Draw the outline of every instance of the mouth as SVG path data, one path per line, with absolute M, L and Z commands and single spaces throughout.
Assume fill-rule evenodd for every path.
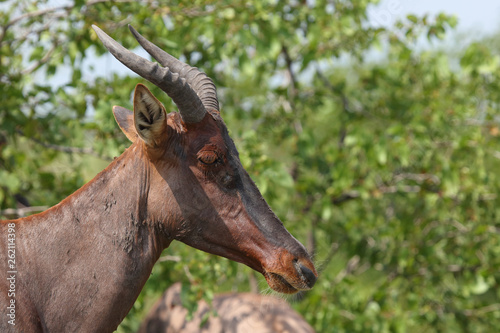
M 317 278 L 317 274 L 308 269 L 303 266 L 300 266 L 301 269 L 296 271 L 299 273 L 299 277 L 287 278 L 283 275 L 277 273 L 269 272 L 264 272 L 263 274 L 269 286 L 275 291 L 282 293 L 289 294 L 293 294 L 305 290 L 309 290 L 313 287 L 315 283 Z
M 289 283 L 284 277 L 278 274 L 274 273 L 270 273 L 266 272 L 264 276 L 269 286 L 275 291 L 282 293 L 288 294 L 292 294 L 297 293 L 300 289 L 296 288 Z

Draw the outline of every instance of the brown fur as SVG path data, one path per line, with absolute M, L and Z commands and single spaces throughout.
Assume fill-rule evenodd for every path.
M 148 277 L 162 250 L 174 240 L 178 240 L 196 248 L 243 263 L 264 274 L 270 286 L 277 291 L 291 293 L 301 289 L 309 289 L 314 283 L 316 273 L 304 247 L 288 233 L 282 223 L 273 213 L 240 163 L 237 152 L 218 113 L 207 114 L 201 122 L 194 124 L 184 124 L 177 112 L 151 119 L 152 131 L 138 136 L 134 125 L 133 112 L 114 107 L 114 112 L 119 124 L 133 144 L 90 182 L 57 205 L 42 213 L 18 220 L 0 222 L 0 235 L 6 235 L 8 223 L 15 223 L 16 245 L 16 327 L 8 325 L 4 315 L 5 304 L 9 303 L 7 279 L 1 278 L 0 285 L 1 314 L 0 331 L 51 332 L 112 332 L 129 311 Z M 0 248 L 0 269 L 2 276 L 8 271 L 6 245 Z M 211 164 L 198 160 L 205 150 L 215 152 L 217 162 Z M 164 109 L 162 105 L 151 105 L 152 99 L 139 107 Z

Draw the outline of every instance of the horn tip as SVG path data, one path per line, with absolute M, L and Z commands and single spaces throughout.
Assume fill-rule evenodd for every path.
M 130 24 L 128 24 L 128 27 L 131 32 L 135 35 L 138 34 L 138 33 L 134 27 Z
M 104 43 L 107 38 L 109 38 L 109 36 L 101 29 L 97 26 L 96 25 L 92 25 L 92 27 L 95 32 L 100 40 Z

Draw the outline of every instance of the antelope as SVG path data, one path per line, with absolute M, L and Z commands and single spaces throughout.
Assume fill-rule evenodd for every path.
M 180 283 L 176 283 L 167 290 L 151 309 L 139 328 L 138 333 L 252 333 L 314 333 L 313 328 L 283 300 L 275 297 L 249 293 L 232 293 L 216 295 L 210 305 L 203 301 L 199 301 L 197 309 L 190 321 L 186 320 L 188 312 L 182 305 L 180 295 L 181 287 Z
M 168 113 L 158 99 L 141 83 L 135 87 L 132 112 L 118 105 L 112 108 L 118 125 L 132 144 L 95 178 L 58 204 L 41 213 L 0 223 L 2 242 L 0 253 L 1 274 L 14 271 L 0 281 L 0 297 L 2 304 L 1 332 L 12 330 L 30 332 L 110 332 L 116 329 L 133 305 L 162 251 L 175 240 L 200 250 L 242 263 L 263 274 L 270 288 L 282 293 L 291 293 L 312 288 L 317 278 L 315 267 L 303 245 L 291 235 L 270 208 L 240 162 L 237 150 L 221 117 L 214 83 L 206 74 L 176 59 L 140 35 L 132 26 L 128 27 L 139 43 L 158 63 L 147 60 L 126 49 L 96 26 L 92 26 L 98 37 L 113 56 L 130 69 L 166 92 L 180 111 Z M 12 309 L 5 310 L 13 301 L 15 305 L 14 320 Z M 7 235 L 14 235 L 6 247 Z M 9 261 L 15 251 L 15 261 Z M 10 295 L 13 285 L 15 296 Z

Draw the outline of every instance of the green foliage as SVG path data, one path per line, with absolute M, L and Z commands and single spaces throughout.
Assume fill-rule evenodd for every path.
M 183 1 L 155 2 L 76 1 L 50 10 L 46 1 L 7 1 L 0 13 L 0 87 L 3 98 L 0 110 L 0 209 L 16 206 L 16 193 L 28 198 L 33 205 L 53 205 L 85 183 L 128 144 L 115 123 L 110 108 L 115 104 L 130 108 L 130 94 L 141 79 L 87 69 L 84 60 L 107 53 L 89 26 L 96 24 L 129 49 L 138 46 L 125 25 L 131 22 L 141 33 L 167 51 L 199 67 L 216 80 L 224 118 L 241 153 L 241 160 L 288 229 L 313 251 L 322 273 L 316 287 L 293 305 L 319 332 L 494 331 L 500 324 L 500 209 L 498 203 L 500 149 L 498 40 L 472 43 L 458 57 L 435 50 L 415 51 L 417 42 L 426 37 L 432 45 L 457 24 L 456 18 L 443 14 L 434 17 L 410 15 L 390 29 L 369 27 L 366 10 L 372 1 Z M 183 281 L 183 300 L 192 311 L 201 297 L 209 300 L 217 291 L 249 289 L 249 268 L 175 243 L 166 250 L 134 307 L 118 330 L 124 332 L 135 331 L 144 315 L 165 288 L 177 281 Z M 383 61 L 373 61 L 373 52 L 379 52 Z M 173 110 L 173 104 L 162 96 L 168 109 Z

